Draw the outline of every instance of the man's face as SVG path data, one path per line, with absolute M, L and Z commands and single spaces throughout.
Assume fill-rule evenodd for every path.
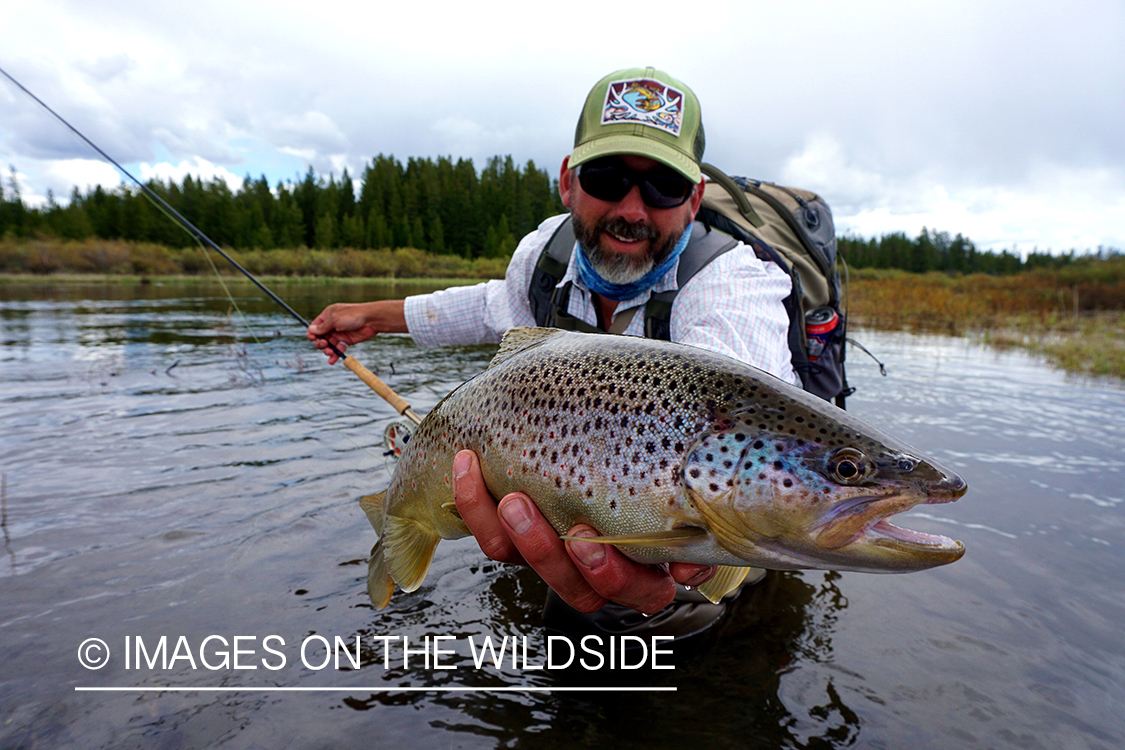
M 624 197 L 617 201 L 605 201 L 594 197 L 583 190 L 575 170 L 568 168 L 568 158 L 563 161 L 560 176 L 560 195 L 565 206 L 570 208 L 576 237 L 586 251 L 588 259 L 600 275 L 607 281 L 623 284 L 638 280 L 666 259 L 696 215 L 703 196 L 702 183 L 696 186 L 687 202 L 672 208 L 653 208 L 644 203 L 638 185 L 632 186 Z M 646 157 L 631 155 L 614 156 L 629 169 L 642 172 L 660 168 L 658 163 Z

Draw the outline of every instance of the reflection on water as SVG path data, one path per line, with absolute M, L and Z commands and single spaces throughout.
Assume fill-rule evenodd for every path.
M 539 612 L 546 590 L 532 573 L 485 560 L 470 539 L 442 544 L 424 587 L 376 613 L 365 596 L 366 554 L 375 538 L 355 499 L 385 486 L 389 472 L 378 441 L 394 414 L 341 367 L 328 368 L 289 319 L 244 286 L 235 290 L 245 322 L 214 284 L 0 287 L 0 489 L 4 546 L 0 576 L 0 747 L 334 747 L 355 745 L 542 748 L 582 746 L 711 747 L 905 747 L 1118 748 L 1125 740 L 1117 708 L 1125 699 L 1125 657 L 1120 646 L 1123 597 L 1125 394 L 1118 385 L 1072 380 L 1021 354 L 997 353 L 957 339 L 863 332 L 860 339 L 888 363 L 888 378 L 858 356 L 850 363 L 851 411 L 920 447 L 968 478 L 970 493 L 958 503 L 913 511 L 908 527 L 960 537 L 969 551 L 957 564 L 904 577 L 815 572 L 774 574 L 741 596 L 720 627 L 675 652 L 673 670 L 530 669 L 548 658 Z M 388 335 L 355 350 L 421 413 L 490 360 L 493 347 L 418 349 L 405 337 Z M 311 635 L 361 646 L 361 667 L 313 669 L 301 663 L 301 643 Z M 278 290 L 297 309 L 312 316 L 329 300 L 372 298 L 379 288 L 304 284 Z M 153 647 L 163 635 L 195 657 L 141 670 L 124 664 L 126 637 Z M 75 686 L 124 686 L 345 688 L 334 692 L 75 692 Z M 517 637 L 520 659 L 477 667 L 469 643 Z M 439 667 L 382 647 L 382 637 L 417 645 L 438 635 L 447 638 Z M 211 636 L 244 639 L 241 668 L 207 669 L 199 658 L 219 659 Z M 105 668 L 86 671 L 75 658 L 80 643 L 103 638 L 113 655 Z M 677 687 L 677 692 L 483 692 L 489 688 L 603 688 L 615 686 Z M 263 639 L 272 633 L 282 642 L 283 668 L 267 668 Z M 481 692 L 391 692 L 401 687 L 477 687 Z

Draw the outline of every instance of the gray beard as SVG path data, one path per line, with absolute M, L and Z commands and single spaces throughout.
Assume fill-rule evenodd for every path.
M 631 223 L 619 217 L 600 221 L 591 227 L 572 214 L 571 218 L 575 235 L 592 267 L 605 281 L 616 284 L 630 284 L 642 278 L 667 259 L 687 228 L 687 224 L 675 235 L 662 235 L 654 226 L 644 223 Z M 603 232 L 610 232 L 627 240 L 649 240 L 649 248 L 645 253 L 638 255 L 625 254 L 602 246 L 600 239 Z

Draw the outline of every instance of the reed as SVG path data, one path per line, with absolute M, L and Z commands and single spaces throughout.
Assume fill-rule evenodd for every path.
M 852 272 L 847 296 L 851 323 L 882 329 L 940 333 L 974 337 L 996 346 L 1017 346 L 1043 355 L 1055 365 L 1076 373 L 1125 378 L 1125 264 L 1106 261 L 1083 268 L 1076 267 L 1049 271 L 1041 270 L 1008 276 L 913 274 L 898 271 Z
M 382 278 L 461 278 L 482 279 L 503 277 L 507 258 L 464 258 L 460 256 L 434 254 L 412 248 L 365 250 L 349 248 L 334 250 L 316 250 L 303 248 L 227 252 L 253 274 L 287 277 Z M 213 274 L 212 265 L 199 247 L 171 248 L 153 244 L 114 240 L 3 239 L 0 243 L 0 273 L 48 275 L 61 274 L 95 274 L 152 276 Z M 237 273 L 223 260 L 212 257 L 215 266 L 224 276 Z

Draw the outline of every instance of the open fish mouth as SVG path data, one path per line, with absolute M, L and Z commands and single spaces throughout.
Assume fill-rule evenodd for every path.
M 825 549 L 838 549 L 861 541 L 878 546 L 908 553 L 916 552 L 931 556 L 948 557 L 950 563 L 962 556 L 965 548 L 961 543 L 943 535 L 920 532 L 894 524 L 889 520 L 896 515 L 919 505 L 949 503 L 964 494 L 966 484 L 957 477 L 958 481 L 931 494 L 894 494 L 887 496 L 865 496 L 853 498 L 838 504 L 814 531 L 816 544 Z
M 951 562 L 964 554 L 964 545 L 944 535 L 925 533 L 905 528 L 891 523 L 885 517 L 880 519 L 864 530 L 863 534 L 870 543 L 897 548 L 911 548 L 932 553 L 945 553 L 952 556 Z

